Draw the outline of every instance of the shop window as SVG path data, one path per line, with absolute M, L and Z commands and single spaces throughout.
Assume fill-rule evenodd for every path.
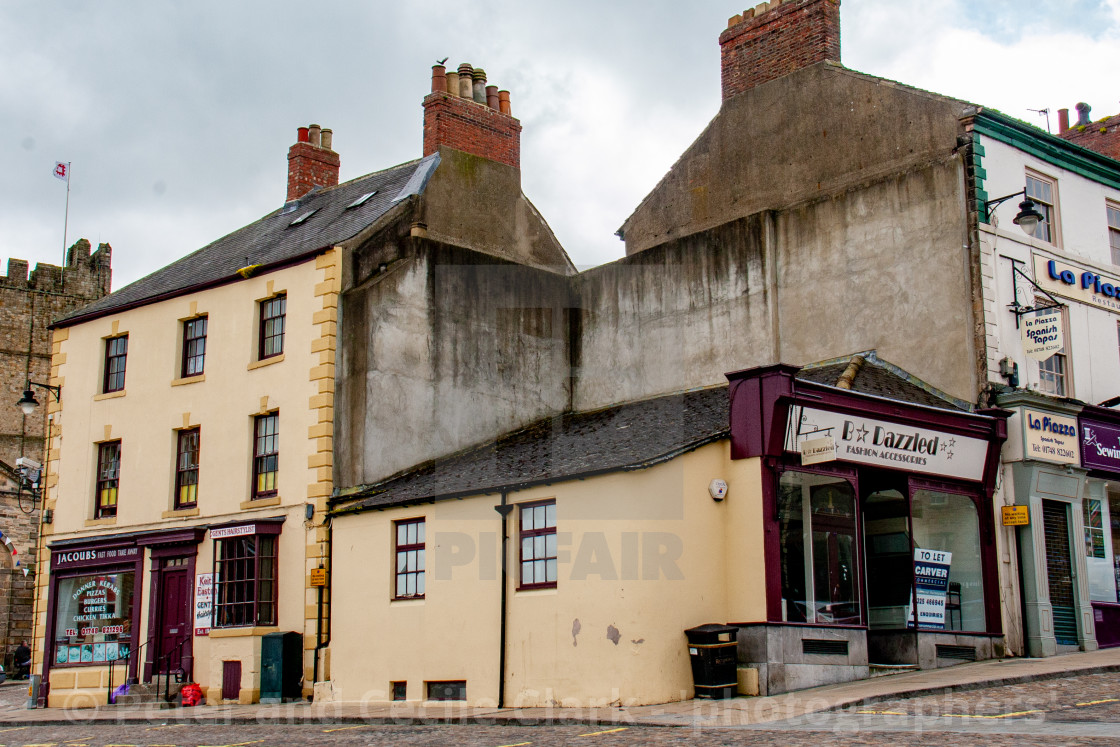
M 114 441 L 98 444 L 97 482 L 95 492 L 95 518 L 107 518 L 117 516 L 117 511 L 121 448 L 121 441 Z
M 128 335 L 106 339 L 105 351 L 104 374 L 102 392 L 109 393 L 124 390 L 128 341 Z
M 258 359 L 262 360 L 283 354 L 286 312 L 286 295 L 282 294 L 259 303 L 259 331 L 258 336 L 259 342 Z
M 1114 581 L 1116 590 L 1116 601 L 1120 603 L 1120 493 L 1109 490 L 1107 494 L 1109 507 L 1111 537 Z
M 254 451 L 252 497 L 256 499 L 277 496 L 278 464 L 278 412 L 257 416 L 254 420 Z
M 1106 558 L 1104 525 L 1103 524 L 1102 501 L 1094 499 L 1087 498 L 1082 501 L 1086 558 L 1102 559 Z
M 247 535 L 216 540 L 214 574 L 216 592 L 213 619 L 213 627 L 262 626 L 273 626 L 277 624 L 277 535 Z
M 783 621 L 822 624 L 858 624 L 860 620 L 858 585 L 858 566 L 855 513 L 855 496 L 851 485 L 845 479 L 793 471 L 782 473 L 779 487 L 778 512 Z
M 519 505 L 520 569 L 520 589 L 545 588 L 555 588 L 557 583 L 557 543 L 556 506 L 555 501 Z
M 1059 245 L 1058 236 L 1059 223 L 1058 218 L 1057 189 L 1056 180 L 1037 173 L 1028 171 L 1025 178 L 1026 186 L 1026 194 L 1035 204 L 1037 209 L 1043 216 L 1032 235 L 1036 238 L 1055 245 Z
M 1112 263 L 1116 265 L 1120 265 L 1120 203 L 1107 203 L 1106 207 L 1109 241 Z
M 176 470 L 175 509 L 191 508 L 197 505 L 197 495 L 199 468 L 200 436 L 200 428 L 178 431 L 178 441 Z
M 134 571 L 118 571 L 58 578 L 55 599 L 56 607 L 53 640 L 53 665 L 92 664 L 128 659 L 132 645 L 132 626 Z
M 939 590 L 931 592 L 918 586 L 919 628 L 970 631 L 983 631 L 987 630 L 978 515 L 975 503 L 970 496 L 923 489 L 913 492 L 911 504 L 914 549 L 950 554 L 947 558 L 948 571 Z M 924 615 L 922 609 L 926 607 L 947 606 L 942 615 Z
M 396 536 L 396 549 L 395 584 L 394 599 L 423 599 L 425 594 L 425 520 L 421 518 L 395 522 Z
M 207 330 L 207 317 L 203 316 L 198 318 L 185 321 L 183 325 L 183 356 L 181 374 L 183 378 L 204 374 Z

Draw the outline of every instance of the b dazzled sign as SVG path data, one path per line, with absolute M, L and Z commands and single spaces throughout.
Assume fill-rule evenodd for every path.
M 949 476 L 971 480 L 982 480 L 988 444 L 983 440 L 931 429 L 914 427 L 865 417 L 795 406 L 790 409 L 785 448 L 789 451 L 801 451 L 803 441 L 831 436 L 835 441 L 835 459 L 917 472 Z

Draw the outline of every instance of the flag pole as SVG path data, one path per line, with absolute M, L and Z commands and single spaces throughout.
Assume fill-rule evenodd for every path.
M 65 286 L 65 270 L 67 263 L 67 244 L 68 222 L 68 208 L 70 188 L 71 168 L 71 162 L 67 162 L 66 177 L 67 188 L 64 218 L 64 231 L 63 252 L 61 268 L 61 288 L 64 292 Z

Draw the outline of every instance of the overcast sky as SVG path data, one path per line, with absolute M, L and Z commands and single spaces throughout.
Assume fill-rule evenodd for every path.
M 343 181 L 418 157 L 422 147 L 422 97 L 429 91 L 432 62 L 449 56 L 448 68 L 464 61 L 486 68 L 490 83 L 511 91 L 513 114 L 521 119 L 523 189 L 549 222 L 577 266 L 591 266 L 622 257 L 623 245 L 613 233 L 718 110 L 720 96 L 718 34 L 742 7 L 718 0 L 581 0 L 535 3 L 522 0 L 320 2 L 197 0 L 188 2 L 0 0 L 0 255 L 57 264 L 62 260 L 65 184 L 50 175 L 55 161 L 72 161 L 68 244 L 80 237 L 113 245 L 114 290 L 280 206 L 286 194 L 286 155 L 299 126 L 314 122 L 333 129 Z M 1119 112 L 1120 0 L 843 0 L 842 61 L 847 67 L 986 105 L 1046 128 L 1046 119 L 1029 110 L 1049 108 L 1051 127 L 1057 130 L 1057 109 L 1087 101 L 1095 118 Z

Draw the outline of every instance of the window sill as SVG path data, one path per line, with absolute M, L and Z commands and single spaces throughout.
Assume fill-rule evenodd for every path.
M 185 508 L 169 510 L 162 513 L 161 518 L 167 519 L 171 518 L 188 517 L 198 516 L 200 512 L 199 508 L 195 507 Z
M 206 381 L 205 380 L 205 374 L 198 374 L 187 377 L 178 378 L 171 381 L 171 387 L 179 386 Z
M 422 606 L 425 600 L 425 597 L 421 596 L 419 597 L 410 597 L 394 598 L 390 600 L 391 604 L 395 606 Z
M 99 401 L 123 397 L 126 395 L 126 390 L 121 390 L 93 395 L 93 401 Z
M 85 527 L 108 526 L 116 525 L 117 521 L 117 517 L 108 517 L 93 519 L 87 519 L 84 524 Z
M 245 637 L 262 636 L 269 633 L 279 632 L 279 627 L 275 626 L 263 627 L 246 626 L 242 627 L 218 628 L 213 627 L 209 629 L 209 638 L 224 638 Z
M 251 370 L 282 362 L 286 356 L 282 353 L 281 354 L 260 360 L 254 361 L 248 364 L 247 370 Z
M 240 510 L 248 510 L 250 509 L 277 506 L 281 504 L 281 497 L 277 495 L 272 497 L 259 499 L 251 499 L 240 503 Z
M 524 587 L 518 588 L 516 591 L 517 594 L 528 595 L 542 595 L 555 594 L 557 591 L 557 587 L 554 583 L 553 585 L 542 586 Z

